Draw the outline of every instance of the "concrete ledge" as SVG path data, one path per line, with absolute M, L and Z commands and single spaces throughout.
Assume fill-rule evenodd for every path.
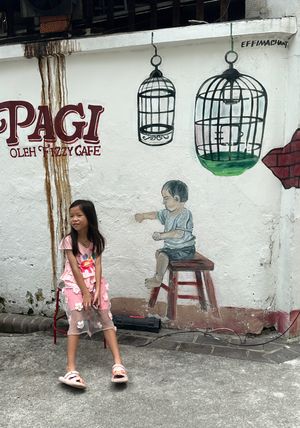
M 96 36 L 64 40 L 32 43 L 27 46 L 27 58 L 34 56 L 29 54 L 32 46 L 39 45 L 48 46 L 52 53 L 68 55 L 71 54 L 88 54 L 108 51 L 129 49 L 131 50 L 148 48 L 151 52 L 151 34 L 154 33 L 154 42 L 158 47 L 165 46 L 195 44 L 223 39 L 228 40 L 229 47 L 230 27 L 230 22 L 215 23 L 200 25 L 192 25 L 181 27 L 168 28 L 151 31 L 140 31 L 129 33 L 122 33 L 111 35 L 100 35 Z M 297 31 L 297 23 L 295 16 L 278 18 L 234 21 L 233 28 L 234 39 L 242 37 L 248 39 L 253 36 L 258 37 L 274 37 L 286 40 L 290 39 Z M 0 47 L 0 61 L 13 60 L 24 58 L 25 45 L 21 44 L 5 45 Z
M 18 314 L 14 314 L 0 313 L 0 332 L 7 333 L 30 333 L 38 331 L 44 331 L 51 330 L 53 326 L 53 322 L 52 318 L 45 317 L 41 316 L 31 316 Z

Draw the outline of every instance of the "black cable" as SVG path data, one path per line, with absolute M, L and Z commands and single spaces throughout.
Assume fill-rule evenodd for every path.
M 205 336 L 209 336 L 216 340 L 220 341 L 223 340 L 219 338 L 212 335 L 210 332 L 197 329 L 198 330 L 185 330 L 172 332 L 161 335 L 146 343 L 141 345 L 135 345 L 138 347 L 142 347 L 147 346 L 151 344 L 160 339 L 174 335 L 178 334 L 195 333 L 200 333 L 204 335 Z M 216 329 L 218 330 L 225 330 L 230 331 L 239 337 L 241 343 L 242 343 L 242 339 L 240 335 L 233 330 L 232 329 L 224 328 Z
M 264 345 L 268 343 L 272 342 L 279 339 L 280 338 L 291 328 L 296 321 L 300 314 L 300 311 L 298 311 L 298 313 L 294 320 L 293 321 L 285 331 L 274 338 L 264 342 L 255 344 L 251 344 L 247 345 L 248 347 L 251 346 L 257 346 Z M 237 345 L 240 346 L 246 346 L 246 342 L 245 341 L 245 345 Z
M 178 331 L 174 332 L 166 333 L 155 338 L 151 340 L 144 344 L 138 345 L 135 346 L 138 347 L 142 347 L 147 346 L 155 342 L 160 339 L 167 337 L 169 337 L 176 334 L 197 333 L 201 333 L 201 334 L 213 337 L 215 339 L 219 340 L 219 339 L 214 337 L 214 336 L 209 333 L 205 331 L 199 330 L 184 330 L 182 331 Z
M 246 347 L 262 346 L 269 343 L 277 340 L 283 336 L 293 325 L 296 321 L 300 314 L 300 310 L 297 315 L 293 321 L 285 331 L 277 336 L 267 341 L 254 344 L 247 344 L 245 337 L 244 341 L 238 333 L 231 329 L 223 327 L 224 328 L 219 328 L 208 331 L 198 330 L 199 329 L 193 330 L 186 330 L 173 332 L 164 334 L 157 337 L 151 340 L 144 344 L 140 345 L 136 345 L 136 347 L 144 347 L 149 345 L 157 341 L 157 340 L 177 334 L 196 333 L 200 333 L 205 336 L 209 336 L 218 341 L 227 343 L 232 346 L 241 346 L 239 347 L 248 346 Z M 239 338 L 240 342 L 239 344 L 232 343 L 228 340 L 216 337 L 210 332 L 216 331 L 224 330 L 229 331 L 235 334 Z

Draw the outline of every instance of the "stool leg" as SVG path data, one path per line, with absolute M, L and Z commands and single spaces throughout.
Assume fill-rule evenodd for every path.
M 202 309 L 206 311 L 207 311 L 207 304 L 205 299 L 203 283 L 202 278 L 202 272 L 200 271 L 196 271 L 195 274 L 196 275 L 197 289 L 198 297 L 201 308 Z
M 54 344 L 56 344 L 57 336 L 57 316 L 59 308 L 59 307 L 60 289 L 58 287 L 56 290 L 56 301 L 55 310 L 53 318 L 53 332 Z
M 168 298 L 168 302 L 167 317 L 171 320 L 176 320 L 177 310 L 176 306 L 177 304 L 178 282 L 178 272 L 174 272 L 170 268 L 169 277 L 169 283 Z
M 217 307 L 217 302 L 215 294 L 213 281 L 212 279 L 209 271 L 205 271 L 204 274 L 204 278 L 208 299 L 212 309 L 217 311 L 218 315 L 220 315 L 219 312 L 218 305 Z
M 149 307 L 152 308 L 154 307 L 157 300 L 160 289 L 160 287 L 156 287 L 154 288 L 153 288 L 151 292 L 150 297 L 148 304 Z

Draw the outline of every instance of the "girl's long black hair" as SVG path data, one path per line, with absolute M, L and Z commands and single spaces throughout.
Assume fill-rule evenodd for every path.
M 98 221 L 94 204 L 88 200 L 76 200 L 71 204 L 69 209 L 73 208 L 78 206 L 82 211 L 85 215 L 88 221 L 88 229 L 87 236 L 88 240 L 93 243 L 93 250 L 97 256 L 101 255 L 104 250 L 105 246 L 105 240 L 99 230 L 98 225 Z M 70 233 L 72 240 L 72 251 L 75 256 L 79 253 L 78 244 L 78 233 L 71 225 L 71 233 Z

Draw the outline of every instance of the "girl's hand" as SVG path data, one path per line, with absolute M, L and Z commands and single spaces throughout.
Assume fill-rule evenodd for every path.
M 101 300 L 101 296 L 100 289 L 96 289 L 93 299 L 93 305 L 97 305 L 95 306 L 100 307 Z
M 92 300 L 91 296 L 89 292 L 83 294 L 83 305 L 85 310 L 87 310 L 91 307 L 92 301 Z

